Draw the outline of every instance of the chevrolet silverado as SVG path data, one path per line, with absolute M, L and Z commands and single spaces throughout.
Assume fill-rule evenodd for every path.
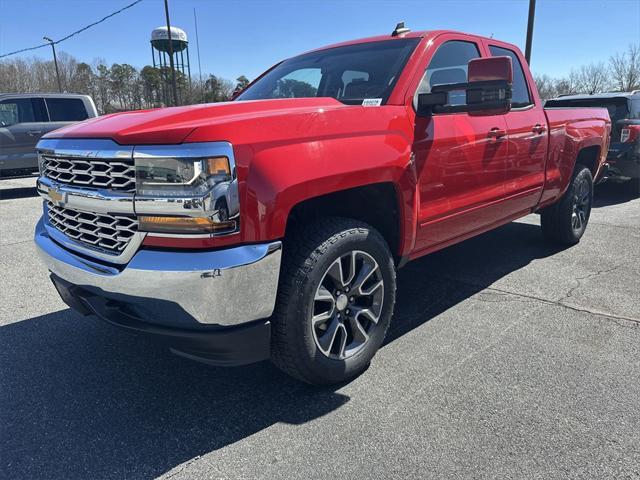
M 414 259 L 495 228 L 533 212 L 540 212 L 542 233 L 548 240 L 571 246 L 580 240 L 589 221 L 594 179 L 600 175 L 607 152 L 610 121 L 605 108 L 544 109 L 525 60 L 517 47 L 499 40 L 450 31 L 410 32 L 400 24 L 391 34 L 337 44 L 287 59 L 269 69 L 229 102 L 120 113 L 93 119 L 47 134 L 38 144 L 40 175 L 37 188 L 44 200 L 43 215 L 36 228 L 35 242 L 62 299 L 81 314 L 93 314 L 122 328 L 163 339 L 175 354 L 217 365 L 239 365 L 270 358 L 279 368 L 301 380 L 315 384 L 330 384 L 351 379 L 365 370 L 383 342 L 393 314 L 396 295 L 396 270 Z

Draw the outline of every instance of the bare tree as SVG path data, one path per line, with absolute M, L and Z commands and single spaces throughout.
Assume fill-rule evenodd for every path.
M 546 74 L 539 75 L 535 74 L 534 78 L 539 94 L 542 100 L 547 100 L 556 97 L 558 94 L 556 87 L 556 80 L 548 75 Z
M 625 92 L 640 89 L 640 44 L 630 44 L 625 52 L 617 53 L 609 59 L 610 73 L 613 86 L 616 90 Z
M 575 83 L 579 92 L 591 94 L 600 93 L 606 91 L 610 85 L 607 68 L 604 62 L 600 62 L 581 66 L 577 71 L 572 71 L 569 78 L 572 83 Z
M 70 55 L 60 51 L 58 58 L 61 81 L 64 91 L 91 95 L 100 113 L 109 113 L 120 110 L 159 107 L 163 105 L 163 92 L 167 91 L 167 72 L 148 65 L 139 70 L 128 64 L 113 64 L 109 67 L 104 60 L 94 59 L 91 64 L 80 62 Z M 26 92 L 58 92 L 54 61 L 31 58 L 13 58 L 0 61 L 0 92 Z M 190 81 L 185 75 L 179 74 L 177 78 L 182 103 L 186 104 L 225 101 L 231 97 L 234 85 L 231 81 L 212 75 L 205 81 Z M 238 81 L 248 82 L 245 76 L 240 76 Z
M 556 96 L 573 94 L 577 93 L 577 87 L 574 79 L 570 77 L 566 77 L 555 79 L 554 84 L 555 89 L 556 93 Z
M 112 112 L 111 104 L 112 92 L 110 82 L 110 70 L 105 64 L 99 64 L 96 68 L 97 74 L 95 78 L 96 84 L 96 89 L 98 98 L 96 99 L 99 110 L 102 114 Z
M 94 97 L 96 96 L 95 85 L 95 75 L 91 66 L 84 62 L 82 63 L 78 63 L 72 76 L 69 85 L 70 92 L 86 94 Z
M 552 77 L 546 74 L 538 75 L 534 75 L 534 80 L 537 86 L 541 99 L 546 100 L 557 97 L 561 95 L 568 95 L 582 92 L 579 86 L 579 72 L 574 71 L 573 70 L 569 76 L 558 78 Z

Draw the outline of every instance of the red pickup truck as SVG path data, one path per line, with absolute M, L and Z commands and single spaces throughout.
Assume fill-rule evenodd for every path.
M 316 385 L 340 382 L 362 373 L 382 344 L 393 314 L 396 295 L 396 270 L 411 260 L 479 234 L 533 212 L 540 212 L 543 236 L 558 243 L 578 243 L 589 220 L 594 180 L 600 173 L 607 153 L 610 122 L 606 109 L 544 109 L 523 56 L 516 46 L 492 39 L 450 31 L 411 32 L 398 27 L 391 35 L 355 40 L 306 53 L 280 62 L 254 81 L 231 102 L 121 113 L 97 118 L 50 133 L 38 145 L 40 173 L 37 189 L 44 199 L 44 215 L 36 227 L 35 241 L 63 301 L 83 314 L 93 314 L 126 329 L 162 337 L 176 354 L 218 365 L 237 365 L 271 358 L 277 366 L 297 378 Z

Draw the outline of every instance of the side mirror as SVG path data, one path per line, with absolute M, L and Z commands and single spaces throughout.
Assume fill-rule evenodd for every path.
M 434 113 L 447 113 L 468 112 L 475 115 L 495 115 L 507 113 L 511 108 L 512 78 L 513 78 L 511 58 L 507 56 L 472 59 L 468 64 L 467 82 L 432 86 L 431 93 L 418 94 L 418 115 L 425 116 Z M 454 105 L 450 103 L 450 93 L 456 91 L 465 91 L 466 97 L 466 103 Z

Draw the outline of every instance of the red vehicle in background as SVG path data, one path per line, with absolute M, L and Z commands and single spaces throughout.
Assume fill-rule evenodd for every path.
M 544 237 L 563 244 L 576 244 L 585 232 L 592 204 L 593 182 L 601 173 L 608 146 L 610 122 L 606 109 L 544 109 L 528 68 L 518 47 L 496 40 L 452 31 L 411 32 L 399 26 L 392 34 L 342 43 L 294 57 L 274 66 L 227 103 L 112 114 L 51 133 L 38 144 L 41 174 L 37 187 L 44 200 L 44 214 L 36 229 L 35 241 L 63 300 L 80 312 L 98 316 L 124 328 L 165 338 L 174 353 L 219 365 L 235 365 L 271 358 L 277 366 L 300 380 L 316 384 L 338 383 L 363 372 L 381 345 L 392 317 L 396 295 L 396 270 L 411 260 L 535 212 L 540 212 Z

